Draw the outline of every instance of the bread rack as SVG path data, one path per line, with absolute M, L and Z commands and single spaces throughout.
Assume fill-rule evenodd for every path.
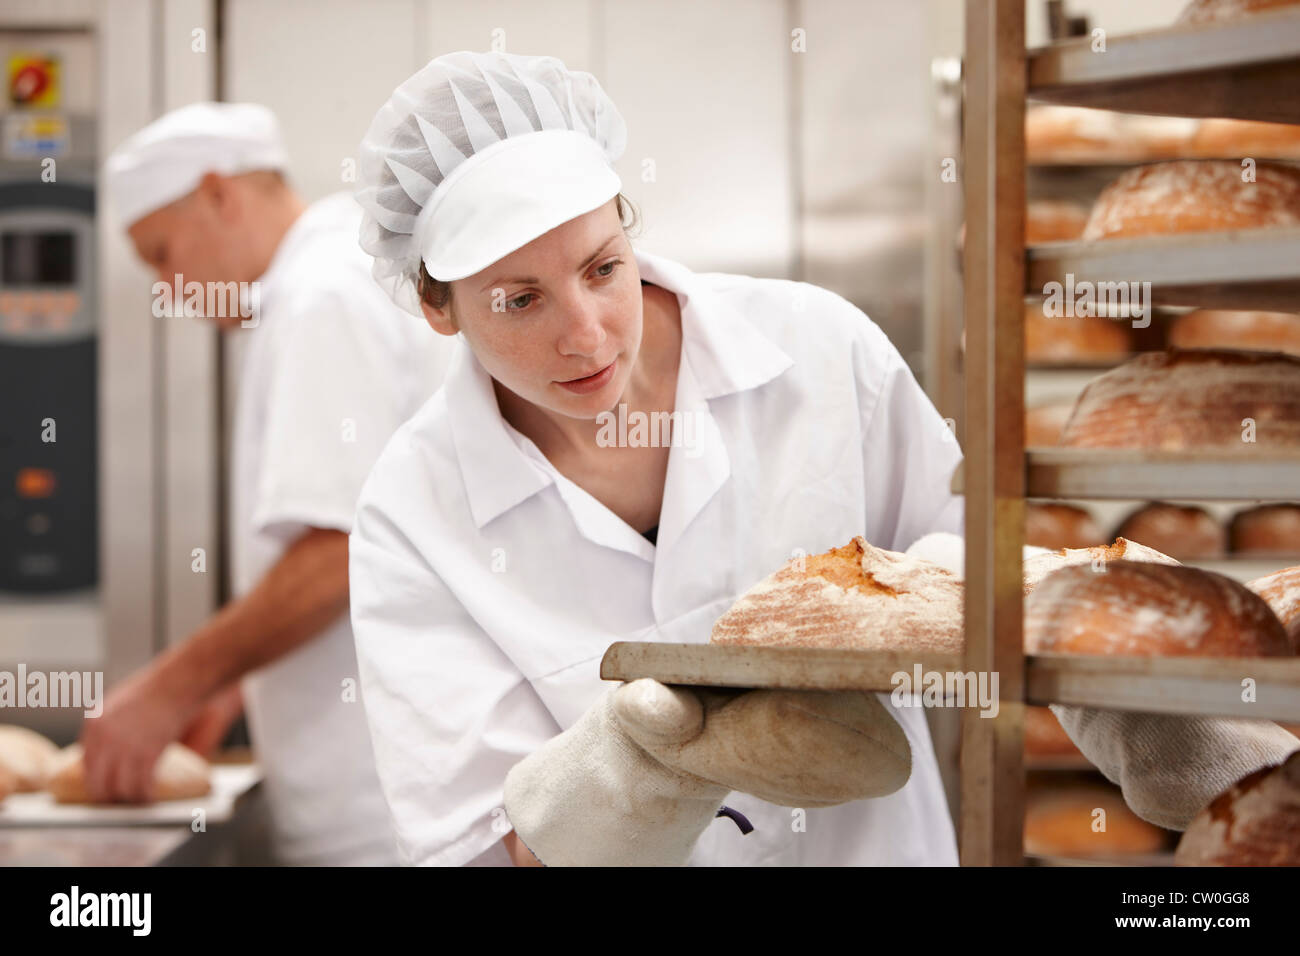
M 1237 661 L 1225 671 L 1214 662 L 1163 658 L 1101 662 L 1092 658 L 1028 658 L 1023 652 L 1021 567 L 1026 497 L 1251 499 L 1292 497 L 1300 486 L 1300 456 L 1202 456 L 1058 449 L 1025 451 L 1023 297 L 1072 271 L 1077 280 L 1149 280 L 1157 302 L 1300 310 L 1300 230 L 1253 231 L 1084 243 L 1054 243 L 1024 248 L 1025 180 L 1024 114 L 1026 98 L 1131 112 L 1300 123 L 1300 12 L 1285 10 L 1249 15 L 1234 23 L 1177 26 L 1106 40 L 1106 53 L 1093 52 L 1090 38 L 1064 41 L 1026 53 L 1024 0 L 966 0 L 965 51 L 964 199 L 967 228 L 964 265 L 965 365 L 965 463 L 955 483 L 966 495 L 966 670 L 999 672 L 1003 700 L 997 718 L 963 713 L 960 840 L 962 865 L 1017 865 L 1023 862 L 1022 832 L 1024 808 L 1023 711 L 1026 704 L 1066 703 L 1195 714 L 1225 713 L 1224 705 L 1239 698 L 1243 667 L 1256 673 L 1268 711 L 1250 709 L 1252 716 L 1300 722 L 1300 661 Z

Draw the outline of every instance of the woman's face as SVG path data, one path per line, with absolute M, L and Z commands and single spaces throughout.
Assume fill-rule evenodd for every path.
M 425 303 L 424 311 L 434 329 L 448 335 L 460 330 L 484 368 L 502 386 L 532 404 L 571 418 L 590 419 L 615 407 L 625 391 L 641 344 L 643 303 L 638 268 L 618 216 L 616 199 L 556 228 L 469 278 L 453 281 L 450 308 L 439 310 Z

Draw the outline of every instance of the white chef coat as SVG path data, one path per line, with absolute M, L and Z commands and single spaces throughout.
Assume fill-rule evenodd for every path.
M 861 534 L 876 545 L 901 551 L 927 531 L 962 531 L 963 503 L 948 490 L 960 448 L 886 336 L 861 311 L 831 292 L 801 283 L 717 274 L 696 274 L 668 259 L 637 251 L 641 278 L 677 293 L 683 336 L 675 408 L 697 415 L 696 444 L 671 449 L 656 546 L 562 474 L 500 415 L 489 376 L 462 340 L 443 388 L 393 436 L 362 491 L 351 541 L 352 616 L 377 765 L 405 858 L 416 864 L 461 864 L 485 854 L 509 830 L 502 806 L 503 781 L 510 767 L 573 722 L 610 686 L 597 676 L 601 657 L 612 641 L 708 642 L 712 624 L 745 590 L 789 560 L 796 549 L 817 554 Z M 914 767 L 906 787 L 888 797 L 799 813 L 737 792 L 726 801 L 757 825 L 746 837 L 726 818 L 711 823 L 690 859 L 697 864 L 957 864 L 954 832 L 923 710 L 891 708 L 909 737 Z
M 285 234 L 260 282 L 261 308 L 257 326 L 240 330 L 241 372 L 233 437 L 231 510 L 233 588 L 237 597 L 251 590 L 293 541 L 312 527 L 349 532 L 359 491 L 370 468 L 394 430 L 440 386 L 451 352 L 448 342 L 419 319 L 396 308 L 369 274 L 371 261 L 358 246 L 361 211 L 350 194 L 336 194 L 307 208 Z M 386 864 L 398 862 L 390 815 L 380 789 L 357 682 L 355 646 L 346 612 L 306 644 L 244 678 L 243 689 L 251 736 L 264 772 L 277 859 L 290 864 Z

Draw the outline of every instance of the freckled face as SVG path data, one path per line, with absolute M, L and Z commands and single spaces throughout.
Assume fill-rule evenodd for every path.
M 500 384 L 532 404 L 568 417 L 590 419 L 615 407 L 625 391 L 640 348 L 643 304 L 638 268 L 618 216 L 616 200 L 557 227 L 475 275 L 452 283 L 454 319 L 482 365 Z

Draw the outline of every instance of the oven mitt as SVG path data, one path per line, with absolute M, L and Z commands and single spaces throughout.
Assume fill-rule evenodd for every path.
M 1070 705 L 1051 704 L 1050 708 L 1079 750 L 1112 782 L 1120 786 L 1127 805 L 1142 819 L 1168 829 L 1183 831 L 1202 809 L 1241 778 L 1262 767 L 1280 762 L 1300 745 L 1295 737 L 1271 721 L 1117 711 Z M 961 575 L 964 555 L 964 539 L 950 533 L 934 533 L 916 541 L 906 553 L 931 560 Z M 1046 549 L 1025 546 L 1025 559 Z
M 1240 779 L 1258 769 L 1282 762 L 1289 753 L 1300 748 L 1300 740 L 1273 722 L 1265 720 L 1143 713 L 1054 704 L 1049 707 L 1078 748 L 1111 782 L 1121 786 L 1126 804 L 1142 819 L 1168 829 L 1183 831 L 1201 810 Z
M 505 810 L 520 840 L 545 865 L 685 865 L 699 836 L 717 815 L 728 792 L 739 791 L 785 806 L 815 807 L 886 795 L 902 788 L 910 775 L 911 751 L 904 731 L 873 693 L 762 690 L 727 692 L 668 686 L 643 678 L 607 691 L 579 721 L 513 767 L 505 781 Z

